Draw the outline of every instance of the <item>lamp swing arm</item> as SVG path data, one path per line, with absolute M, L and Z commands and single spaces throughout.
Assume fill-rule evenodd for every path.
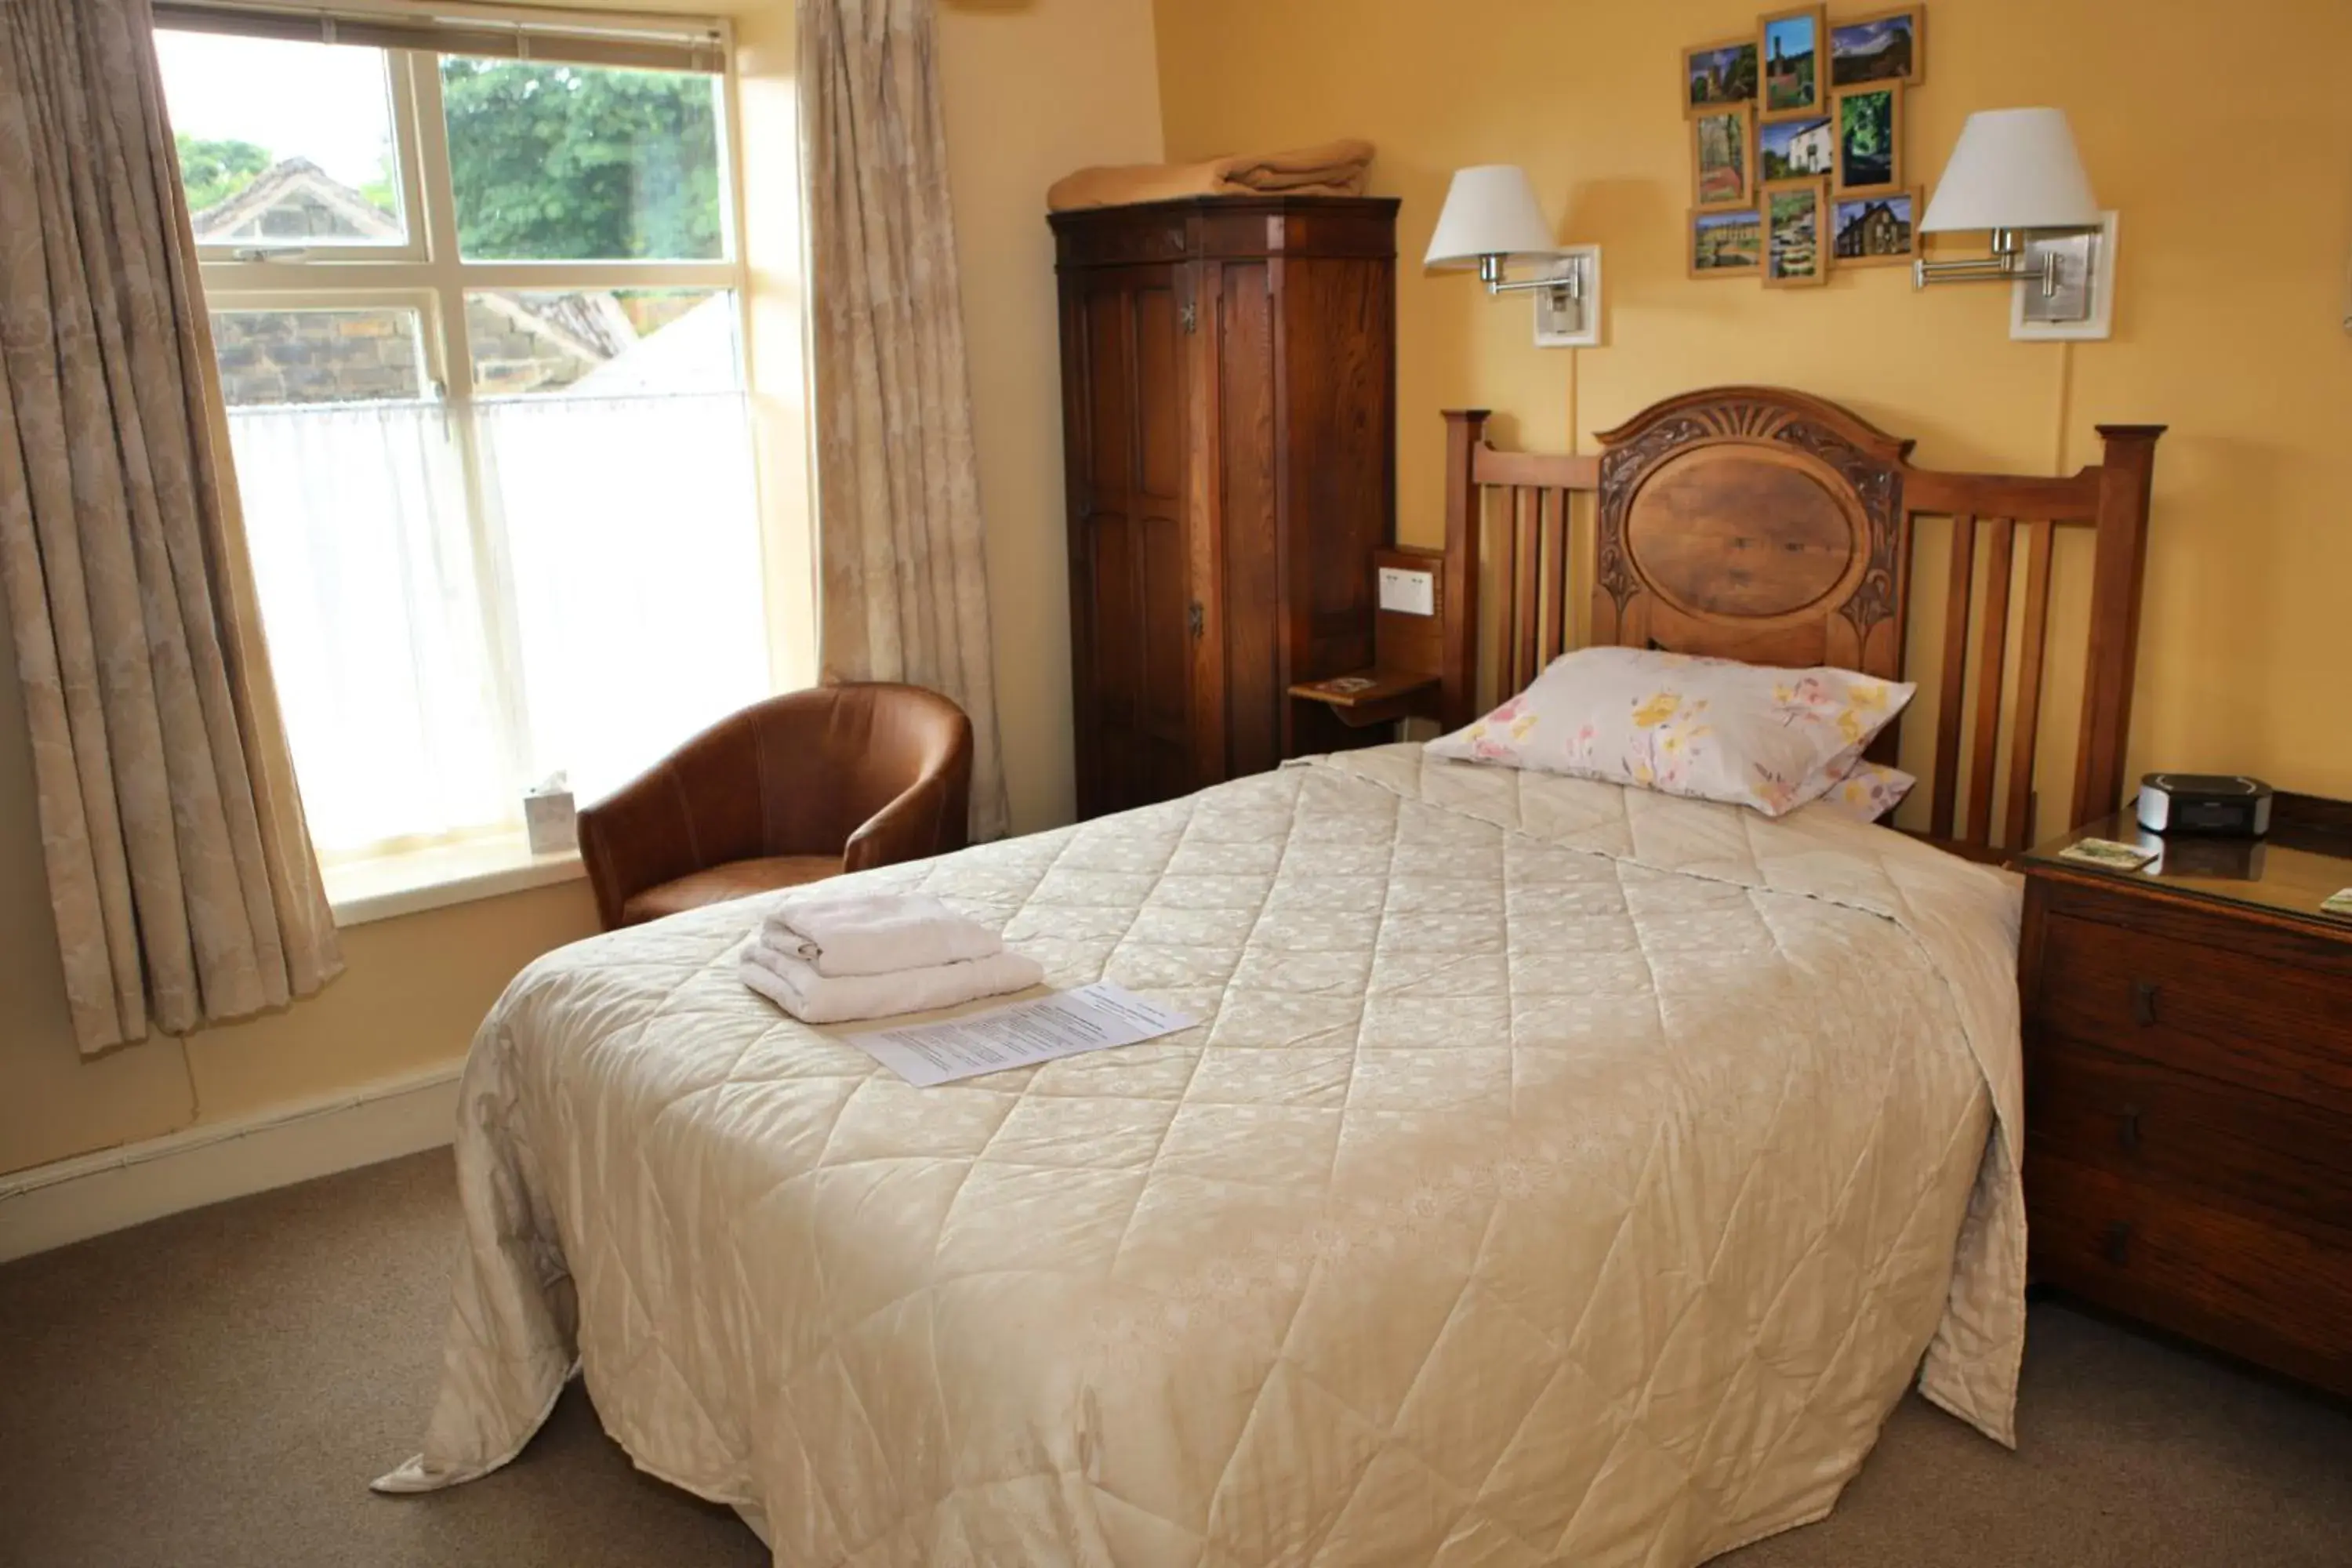
M 2037 280 L 2043 298 L 2054 298 L 2060 287 L 2059 263 L 2054 253 L 2044 252 L 2037 269 L 2025 260 L 2024 234 L 2028 231 L 1998 227 L 1990 232 L 1991 257 L 1979 258 L 1936 260 L 1921 258 L 1913 262 L 1913 280 L 1915 290 L 1937 282 Z M 2067 229 L 2049 231 L 2054 233 L 2095 232 Z
M 1479 275 L 1491 295 L 1498 297 L 1507 293 L 1539 290 L 1562 293 L 1569 301 L 1580 301 L 1584 297 L 1583 268 L 1573 266 L 1560 278 L 1507 280 L 1506 276 L 1507 256 L 1488 253 L 1478 258 Z

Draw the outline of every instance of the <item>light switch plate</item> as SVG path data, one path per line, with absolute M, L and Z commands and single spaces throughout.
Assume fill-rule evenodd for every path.
M 1382 566 L 1378 573 L 1378 602 L 1380 609 L 1423 616 L 1433 616 L 1434 612 L 1434 579 L 1432 572 Z

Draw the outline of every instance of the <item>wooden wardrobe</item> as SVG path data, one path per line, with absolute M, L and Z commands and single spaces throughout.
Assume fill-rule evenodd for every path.
M 1394 202 L 1392 198 L 1205 198 L 1054 214 L 1059 283 L 1078 814 L 1083 817 L 1134 807 L 1276 765 L 1283 758 L 1383 738 L 1346 729 L 1318 706 L 1289 701 L 1288 685 L 1370 665 L 1374 588 L 1371 552 L 1394 541 Z

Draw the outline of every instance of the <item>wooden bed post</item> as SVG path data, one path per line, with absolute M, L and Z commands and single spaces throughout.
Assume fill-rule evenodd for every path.
M 2084 711 L 2070 828 L 2116 811 L 2125 793 L 2125 773 L 2155 446 L 2167 426 L 2151 425 L 2099 425 L 2105 449 L 2100 473 Z
M 1480 487 L 1475 476 L 1474 456 L 1482 444 L 1488 409 L 1449 409 L 1442 412 L 1446 423 L 1445 559 L 1440 647 L 1442 727 L 1450 731 L 1467 724 L 1477 716 L 1477 656 L 1479 634 L 1479 533 L 1482 510 Z

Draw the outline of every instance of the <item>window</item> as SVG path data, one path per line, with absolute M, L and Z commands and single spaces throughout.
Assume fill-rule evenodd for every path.
M 562 771 L 584 801 L 624 781 L 695 731 L 770 690 L 758 516 L 741 351 L 741 295 L 722 77 L 704 71 L 491 57 L 425 47 L 163 30 L 157 40 L 205 289 L 266 632 L 313 837 L 330 861 L 514 831 L 526 786 Z

